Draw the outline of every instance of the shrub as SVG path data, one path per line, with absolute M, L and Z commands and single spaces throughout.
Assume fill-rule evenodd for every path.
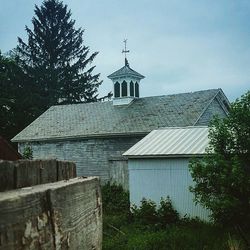
M 102 187 L 102 193 L 103 209 L 104 213 L 112 214 L 121 213 L 129 213 L 129 209 L 130 205 L 129 200 L 129 192 L 124 190 L 122 186 L 108 182 L 103 186 Z
M 165 199 L 161 198 L 160 205 L 160 206 L 157 212 L 158 212 L 159 222 L 162 226 L 165 226 L 169 224 L 177 223 L 179 220 L 180 219 L 179 214 L 173 207 L 172 203 L 169 197 L 169 196 Z
M 132 212 L 134 217 L 136 221 L 144 225 L 153 225 L 159 228 L 160 227 L 165 227 L 168 225 L 173 224 L 179 221 L 179 216 L 178 212 L 174 209 L 171 201 L 169 197 L 165 199 L 161 198 L 160 205 L 158 209 L 156 204 L 154 201 L 143 198 L 139 207 L 135 206 L 132 207 Z
M 212 213 L 212 217 L 214 221 L 223 225 L 240 227 L 249 230 L 250 226 L 249 222 L 250 220 L 250 157 L 250 90 L 244 95 L 235 101 L 231 106 L 227 117 L 223 119 L 214 118 L 209 127 L 209 145 L 206 156 L 202 159 L 198 159 L 191 161 L 189 166 L 191 175 L 195 184 L 189 189 L 194 193 L 196 202 L 209 209 Z
M 140 207 L 134 206 L 132 208 L 132 212 L 134 217 L 136 221 L 144 225 L 149 225 L 158 224 L 158 216 L 156 208 L 156 203 L 150 200 L 144 198 L 141 200 L 141 204 Z
M 23 158 L 26 159 L 33 159 L 33 151 L 31 147 L 30 146 L 26 146 L 24 149 L 23 154 Z

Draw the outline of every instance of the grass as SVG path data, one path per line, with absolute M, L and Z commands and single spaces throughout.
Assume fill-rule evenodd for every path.
M 243 250 L 247 249 L 242 240 L 233 229 L 226 229 L 220 226 L 193 219 L 180 219 L 172 223 L 159 224 L 159 219 L 153 224 L 152 220 L 148 224 L 146 220 L 142 220 L 142 213 L 140 213 L 140 219 L 136 218 L 135 214 L 132 214 L 129 209 L 129 204 L 128 193 L 124 192 L 121 188 L 108 184 L 103 189 L 104 214 L 103 219 L 103 250 L 189 250 L 225 250 Z M 152 207 L 147 206 L 152 203 L 148 202 L 146 205 L 147 210 L 140 209 L 148 216 Z M 169 206 L 166 210 L 169 217 Z M 173 210 L 173 216 L 176 216 L 175 212 Z
M 146 250 L 177 249 L 183 250 L 186 249 L 212 249 L 217 250 L 229 249 L 227 245 L 227 234 L 219 227 L 201 222 L 181 222 L 169 226 L 163 229 L 159 229 L 139 224 L 135 222 L 129 222 L 125 215 L 104 215 L 104 232 L 103 249 L 136 250 Z

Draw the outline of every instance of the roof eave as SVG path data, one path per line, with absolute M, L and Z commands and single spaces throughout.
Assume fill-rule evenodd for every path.
M 157 154 L 153 155 L 154 154 L 146 155 L 128 155 L 124 154 L 122 155 L 129 159 L 142 159 L 163 158 L 190 158 L 203 157 L 207 154 L 203 153 L 199 153 L 195 154 L 160 154 L 162 155 Z
M 146 132 L 143 132 L 117 133 L 96 134 L 83 135 L 69 136 L 60 136 L 40 138 L 30 139 L 31 138 L 25 139 L 15 139 L 15 137 L 10 141 L 14 142 L 21 143 L 36 142 L 53 141 L 78 140 L 81 139 L 102 138 L 119 137 L 129 137 L 142 136 L 146 136 L 150 131 Z
M 113 76 L 111 75 L 107 77 L 112 80 L 113 80 L 121 78 L 130 77 L 136 78 L 140 80 L 145 78 L 146 77 L 142 75 L 138 75 L 130 74 L 131 75 L 125 74 L 122 74 Z

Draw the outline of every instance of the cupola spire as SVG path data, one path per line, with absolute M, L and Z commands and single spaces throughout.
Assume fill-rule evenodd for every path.
M 129 65 L 126 55 L 128 53 L 131 51 L 127 50 L 127 39 L 124 39 L 123 43 L 124 41 L 124 49 L 122 51 L 123 54 L 124 52 L 125 56 L 125 66 L 129 66 Z

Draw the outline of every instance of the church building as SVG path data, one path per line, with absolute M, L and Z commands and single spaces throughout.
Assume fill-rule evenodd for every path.
M 125 65 L 107 77 L 113 81 L 113 90 L 114 96 L 112 101 L 64 105 L 52 106 L 32 123 L 11 140 L 18 143 L 20 153 L 28 146 L 32 148 L 34 159 L 40 158 L 44 159 L 53 158 L 75 162 L 77 167 L 77 174 L 81 176 L 100 176 L 102 181 L 115 180 L 127 188 L 128 174 L 127 160 L 121 155 L 153 130 L 165 127 L 178 127 L 208 125 L 214 114 L 224 118 L 227 114 L 229 106 L 229 102 L 221 89 L 213 89 L 194 92 L 168 95 L 144 97 L 140 98 L 140 90 L 143 86 L 140 81 L 145 77 L 131 68 L 125 56 Z

